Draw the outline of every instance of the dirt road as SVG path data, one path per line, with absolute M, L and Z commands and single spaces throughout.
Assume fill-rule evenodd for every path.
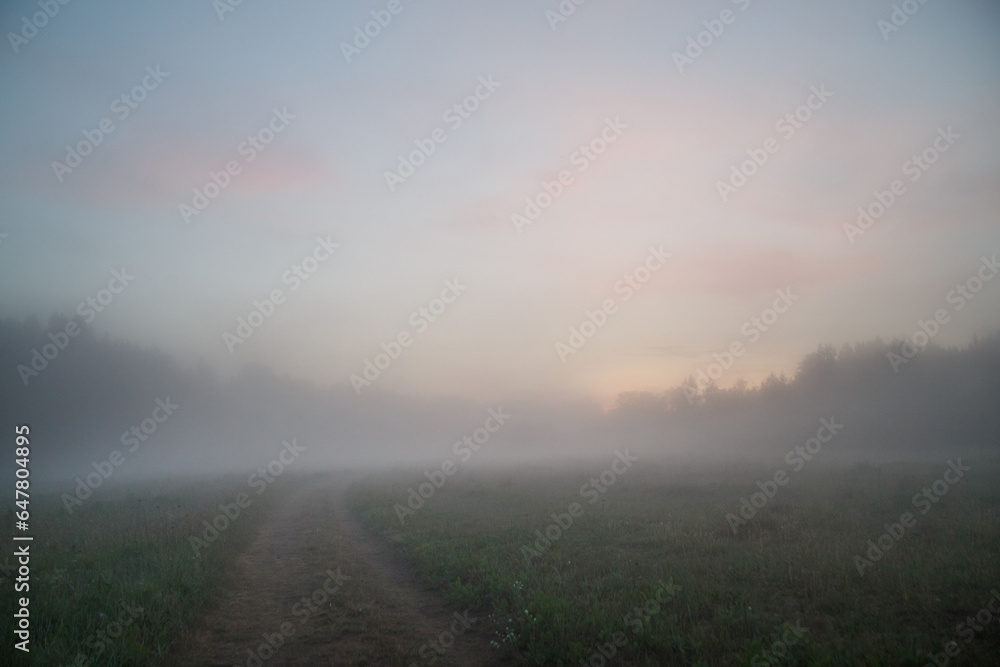
M 489 647 L 483 623 L 467 610 L 448 607 L 435 592 L 428 590 L 391 545 L 362 526 L 345 505 L 346 478 L 323 478 L 295 482 L 276 503 L 251 545 L 241 558 L 232 584 L 226 588 L 218 605 L 210 611 L 201 628 L 177 656 L 177 664 L 194 665 L 257 667 L 277 665 L 500 665 Z

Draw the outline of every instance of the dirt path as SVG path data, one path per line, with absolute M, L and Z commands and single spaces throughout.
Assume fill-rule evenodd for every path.
M 495 665 L 500 664 L 486 645 L 484 624 L 466 610 L 447 606 L 438 594 L 424 585 L 416 571 L 405 562 L 393 545 L 370 532 L 346 506 L 345 497 L 340 495 L 337 516 L 344 534 L 363 559 L 372 575 L 386 584 L 402 608 L 408 610 L 409 621 L 425 639 L 421 646 L 427 646 L 423 656 L 439 654 L 429 644 L 431 640 L 436 640 L 445 632 L 451 632 L 452 625 L 461 631 L 446 654 L 456 665 Z M 418 664 L 428 664 L 429 660 L 419 660 Z
M 254 541 L 240 559 L 235 581 L 178 659 L 177 664 L 221 666 L 324 665 L 390 665 L 413 666 L 434 665 L 500 665 L 487 645 L 485 624 L 463 610 L 447 607 L 436 593 L 422 586 L 416 573 L 399 557 L 392 545 L 369 532 L 345 506 L 346 478 L 298 479 L 277 502 Z

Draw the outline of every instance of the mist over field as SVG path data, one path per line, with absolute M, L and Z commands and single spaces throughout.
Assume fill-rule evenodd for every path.
M 85 328 L 73 342 L 73 357 L 57 358 L 38 382 L 46 390 L 30 393 L 9 373 L 3 386 L 4 405 L 13 414 L 23 415 L 45 447 L 32 458 L 38 483 L 68 487 L 118 451 L 124 460 L 114 467 L 114 480 L 239 471 L 270 460 L 286 440 L 297 438 L 307 449 L 308 469 L 436 466 L 449 459 L 466 467 L 511 466 L 592 460 L 627 445 L 651 462 L 747 464 L 777 462 L 816 433 L 821 418 L 834 418 L 846 428 L 817 460 L 831 462 L 939 458 L 942 453 L 996 454 L 1000 436 L 1000 337 L 993 335 L 962 348 L 929 348 L 894 373 L 888 357 L 904 359 L 901 342 L 876 341 L 841 347 L 822 346 L 802 359 L 792 377 L 772 375 L 755 388 L 742 381 L 722 390 L 713 384 L 695 395 L 696 377 L 659 392 L 626 392 L 607 410 L 596 401 L 515 394 L 508 400 L 485 403 L 461 397 L 417 397 L 385 391 L 359 397 L 348 387 L 323 388 L 254 364 L 225 381 L 203 366 L 185 367 L 158 351 L 98 337 Z M 65 328 L 64 320 L 53 319 L 47 329 L 37 322 L 0 324 L 4 364 L 16 366 L 19 351 L 45 340 L 46 330 Z
M 714 0 L 708 4 L 563 0 L 464 3 L 453 0 L 260 3 L 249 0 L 181 0 L 167 4 L 15 0 L 0 10 L 0 421 L 2 508 L 3 664 L 222 665 L 840 665 L 999 664 L 1000 589 L 1000 131 L 1000 6 L 981 0 L 817 3 Z

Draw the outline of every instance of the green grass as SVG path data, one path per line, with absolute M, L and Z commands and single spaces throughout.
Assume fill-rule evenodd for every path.
M 430 583 L 442 590 L 454 604 L 484 610 L 497 650 L 516 665 L 578 665 L 622 631 L 626 641 L 607 664 L 758 665 L 788 624 L 800 623 L 808 630 L 775 665 L 923 665 L 956 636 L 956 625 L 985 606 L 1000 581 L 1000 465 L 982 460 L 924 516 L 914 510 L 911 497 L 939 477 L 947 465 L 903 465 L 800 472 L 735 536 L 724 518 L 772 472 L 737 473 L 727 470 L 676 471 L 645 465 L 632 469 L 591 506 L 579 488 L 602 467 L 573 473 L 548 471 L 495 473 L 469 471 L 449 480 L 402 526 L 392 506 L 406 503 L 407 489 L 425 481 L 420 473 L 371 476 L 353 486 L 352 505 L 370 526 L 397 542 Z M 905 511 L 916 512 L 917 524 L 861 577 L 853 560 Z M 528 563 L 521 550 L 573 502 L 580 502 L 584 512 L 550 547 Z M 957 664 L 998 664 L 1000 624 L 995 621 L 966 645 Z M 681 589 L 647 619 L 633 613 L 671 581 Z
M 230 478 L 203 483 L 135 486 L 117 490 L 103 488 L 68 515 L 57 495 L 31 497 L 30 604 L 32 642 L 30 655 L 14 649 L 12 621 L 14 595 L 2 595 L 4 644 L 0 650 L 0 665 L 71 665 L 82 654 L 86 665 L 148 665 L 169 664 L 168 654 L 200 617 L 200 611 L 215 598 L 239 552 L 245 547 L 265 507 L 266 495 L 257 499 L 196 559 L 189 543 L 190 534 L 204 535 L 203 522 L 219 514 L 218 503 L 232 501 L 236 493 L 247 490 L 246 478 Z M 5 533 L 14 534 L 11 507 L 2 511 Z M 0 552 L 0 561 L 16 564 L 7 543 Z M 120 633 L 114 624 L 119 618 L 132 620 Z M 5 578 L 5 588 L 14 584 Z
M 634 466 L 593 505 L 580 495 L 580 486 L 603 468 L 482 473 L 469 469 L 450 479 L 401 527 L 392 505 L 406 502 L 407 489 L 424 481 L 421 472 L 373 475 L 352 486 L 351 503 L 369 525 L 400 546 L 414 566 L 457 609 L 472 608 L 500 657 L 521 665 L 580 665 L 601 648 L 614 654 L 607 665 L 759 665 L 790 623 L 808 630 L 775 665 L 923 665 L 949 641 L 960 639 L 955 626 L 984 607 L 1000 584 L 1000 464 L 981 460 L 925 515 L 862 577 L 853 562 L 904 511 L 915 512 L 911 497 L 940 476 L 946 465 L 932 464 L 801 471 L 735 536 L 724 519 L 774 471 L 737 472 L 730 468 L 679 470 L 645 464 Z M 4 644 L 0 664 L 71 665 L 81 653 L 91 665 L 166 665 L 232 579 L 234 562 L 253 536 L 273 498 L 265 493 L 195 559 L 188 540 L 247 484 L 244 477 L 115 489 L 103 489 L 68 516 L 57 496 L 32 496 L 31 590 L 32 654 L 13 650 L 13 594 L 2 595 Z M 949 664 L 998 664 L 1000 623 L 993 621 Z M 575 501 L 584 511 L 562 535 L 527 563 L 523 549 Z M 119 636 L 93 644 L 121 614 L 122 605 L 143 608 Z M 0 544 L 0 563 L 12 561 L 13 542 Z M 10 509 L 0 511 L 8 535 L 14 531 Z M 383 627 L 369 618 L 366 632 Z M 359 563 L 355 585 L 365 576 Z M 380 597 L 366 591 L 358 600 Z

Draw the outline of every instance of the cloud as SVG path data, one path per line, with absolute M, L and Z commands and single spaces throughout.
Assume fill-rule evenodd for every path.
M 203 188 L 210 180 L 210 172 L 223 173 L 229 161 L 238 161 L 241 171 L 231 178 L 224 198 L 281 193 L 295 195 L 320 187 L 325 188 L 337 182 L 321 155 L 300 148 L 271 144 L 251 162 L 237 153 L 236 146 L 222 148 L 179 138 L 158 136 L 157 138 L 134 137 L 100 146 L 60 182 L 55 176 L 50 162 L 63 157 L 64 150 L 50 156 L 36 155 L 21 162 L 32 166 L 16 174 L 15 182 L 40 195 L 63 193 L 96 207 L 175 208 L 193 197 L 192 188 Z
M 727 297 L 749 297 L 781 288 L 791 287 L 801 289 L 824 287 L 870 278 L 879 272 L 880 263 L 868 255 L 844 258 L 801 251 L 762 248 L 753 249 L 727 244 L 718 244 L 704 247 L 694 252 L 677 252 L 671 261 L 670 274 L 666 279 L 652 283 L 648 293 L 679 295 L 706 294 Z

